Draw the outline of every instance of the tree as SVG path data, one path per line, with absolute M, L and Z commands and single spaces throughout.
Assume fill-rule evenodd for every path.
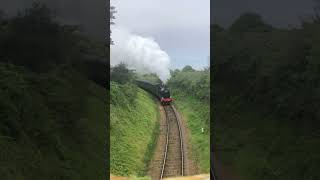
M 170 72 L 171 78 L 175 77 L 180 71 L 179 69 L 174 69 L 176 70 L 170 70 Z
M 111 80 L 117 82 L 121 84 L 124 84 L 130 82 L 134 79 L 134 71 L 128 69 L 126 64 L 125 63 L 121 63 L 115 66 L 116 67 L 111 68 Z
M 0 43 L 0 56 L 4 57 L 3 60 L 18 65 L 26 66 L 36 72 L 43 72 L 48 70 L 51 66 L 59 64 L 65 64 L 70 62 L 73 60 L 78 59 L 79 51 L 77 44 L 79 38 L 74 33 L 78 28 L 74 26 L 62 25 L 54 21 L 54 17 L 50 9 L 48 9 L 45 5 L 38 3 L 34 3 L 33 6 L 17 16 L 8 20 L 5 30 L 6 31 Z
M 184 72 L 194 72 L 195 70 L 191 67 L 193 66 L 188 65 L 186 66 L 181 70 Z

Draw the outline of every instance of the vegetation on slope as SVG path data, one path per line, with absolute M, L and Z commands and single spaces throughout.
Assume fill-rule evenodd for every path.
M 175 100 L 174 104 L 176 105 L 178 110 L 182 113 L 186 121 L 188 128 L 190 132 L 190 141 L 192 152 L 192 157 L 198 164 L 202 173 L 209 173 L 210 163 L 210 99 L 209 101 L 210 93 L 210 72 L 208 69 L 200 71 L 193 70 L 190 66 L 186 66 L 182 71 L 176 70 L 171 72 L 172 77 L 168 80 L 168 86 L 170 87 L 171 95 Z M 204 132 L 202 134 L 202 128 L 204 128 Z
M 145 176 L 147 172 L 149 163 L 152 157 L 157 140 L 159 128 L 159 114 L 157 106 L 152 96 L 132 83 L 133 75 L 126 68 L 125 64 L 120 64 L 112 69 L 112 78 L 110 90 L 110 134 L 111 151 L 110 154 L 110 168 L 112 174 L 124 176 Z
M 1 150 L 1 160 L 0 173 L 4 179 L 48 179 L 48 175 L 53 178 L 80 179 L 86 179 L 94 177 L 99 178 L 103 177 L 105 172 L 103 168 L 104 162 L 104 138 L 106 138 L 104 127 L 107 112 L 105 111 L 106 103 L 102 98 L 106 95 L 105 91 L 100 87 L 85 79 L 82 75 L 72 71 L 70 68 L 60 68 L 41 76 L 28 71 L 23 68 L 8 64 L 1 64 L 0 67 L 1 94 L 0 92 L 1 119 L 0 126 L 1 138 L 0 142 Z M 95 153 L 92 153 L 92 149 L 95 149 Z
M 52 179 L 63 179 L 67 180 L 80 179 L 106 179 L 105 156 L 105 144 L 106 138 L 105 125 L 108 118 L 106 107 L 108 107 L 106 97 L 107 93 L 104 87 L 105 70 L 102 78 L 100 69 L 90 69 L 94 66 L 87 67 L 86 64 L 97 64 L 101 67 L 106 66 L 102 62 L 87 57 L 99 57 L 102 51 L 91 46 L 102 47 L 99 43 L 94 42 L 81 35 L 76 27 L 72 26 L 62 25 L 54 21 L 49 9 L 37 2 L 33 7 L 12 18 L 0 17 L 0 159 L 0 169 L 1 179 L 33 180 Z
M 224 29 L 216 25 L 212 26 L 213 46 L 215 54 L 214 59 L 214 86 L 213 97 L 215 105 L 212 109 L 214 116 L 214 145 L 218 158 L 236 168 L 243 179 L 250 180 L 272 179 L 277 180 L 320 179 L 319 166 L 320 159 L 316 151 L 320 148 L 319 130 L 320 126 L 319 120 L 320 74 L 319 68 L 320 48 L 319 33 L 320 29 L 319 20 L 315 19 L 307 22 L 303 22 L 301 28 L 291 29 L 277 29 L 265 24 L 259 14 L 249 13 L 242 16 L 228 29 Z

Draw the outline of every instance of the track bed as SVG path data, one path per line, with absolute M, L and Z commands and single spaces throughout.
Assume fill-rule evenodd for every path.
M 184 175 L 184 154 L 183 141 L 181 127 L 176 114 L 171 105 L 166 105 L 164 107 L 166 114 L 166 122 L 167 126 L 166 139 L 166 143 L 161 172 L 160 179 L 167 177 L 182 176 Z

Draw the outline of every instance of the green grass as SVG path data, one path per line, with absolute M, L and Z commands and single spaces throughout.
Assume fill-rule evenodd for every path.
M 139 88 L 131 88 L 137 91 L 136 97 L 134 101 L 127 101 L 125 92 L 123 88 L 128 88 L 128 86 L 123 86 L 116 83 L 111 83 L 111 99 L 114 96 L 122 96 L 122 98 L 118 97 L 116 99 L 127 102 L 129 104 L 124 104 L 120 102 L 110 104 L 110 116 L 111 120 L 110 135 L 110 169 L 112 174 L 124 176 L 142 176 L 146 175 L 148 164 L 151 159 L 154 148 L 155 147 L 156 139 L 159 129 L 158 119 L 159 113 L 157 109 L 157 106 L 153 98 L 146 92 Z
M 178 110 L 182 114 L 185 119 L 187 123 L 188 128 L 190 132 L 190 141 L 192 152 L 192 158 L 196 161 L 199 166 L 202 173 L 208 173 L 210 166 L 210 126 L 205 122 L 208 122 L 210 117 L 209 104 L 204 103 L 193 97 L 182 94 L 182 92 L 172 90 L 172 92 L 175 96 L 173 97 L 177 100 L 174 103 Z M 204 133 L 202 133 L 201 128 L 204 128 Z

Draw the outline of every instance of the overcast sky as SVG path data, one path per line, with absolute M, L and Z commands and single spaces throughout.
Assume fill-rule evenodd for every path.
M 117 11 L 116 18 L 116 26 L 121 26 L 138 35 L 148 37 L 152 37 L 160 46 L 163 50 L 167 52 L 170 57 L 172 65 L 172 68 L 180 68 L 186 65 L 191 65 L 196 68 L 200 68 L 208 65 L 210 52 L 210 0 L 139 0 L 111 0 L 111 5 L 115 6 Z

